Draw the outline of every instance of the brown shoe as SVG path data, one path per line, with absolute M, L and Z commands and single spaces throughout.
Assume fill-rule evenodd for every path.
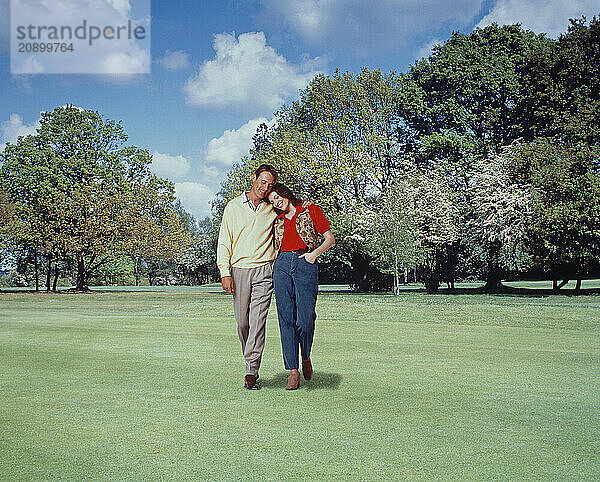
M 253 375 L 245 375 L 245 381 L 244 386 L 246 389 L 253 390 L 260 390 L 260 386 L 256 381 L 257 377 Z
M 305 380 L 309 380 L 312 378 L 313 370 L 311 362 L 310 357 L 306 360 L 302 360 L 302 372 L 305 379 Z
M 299 372 L 293 372 L 289 375 L 286 389 L 289 390 L 295 390 L 299 388 L 300 386 L 300 376 Z

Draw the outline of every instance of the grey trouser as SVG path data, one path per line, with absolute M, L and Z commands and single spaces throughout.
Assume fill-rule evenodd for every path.
M 234 311 L 237 323 L 238 333 L 242 347 L 242 351 L 245 361 L 245 374 L 257 376 L 261 361 L 265 340 L 265 330 L 266 320 L 273 290 L 273 262 L 253 268 L 238 268 L 232 267 L 231 271 L 234 287 Z

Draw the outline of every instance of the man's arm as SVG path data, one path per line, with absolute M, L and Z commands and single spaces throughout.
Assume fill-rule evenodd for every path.
M 230 264 L 232 253 L 232 235 L 229 217 L 230 211 L 226 205 L 220 227 L 217 246 L 217 266 L 221 274 L 222 288 L 229 293 L 233 293 L 234 289 L 233 282 L 230 272 Z

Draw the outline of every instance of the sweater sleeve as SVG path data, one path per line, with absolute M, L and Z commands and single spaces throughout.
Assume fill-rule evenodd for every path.
M 232 254 L 233 243 L 232 232 L 232 227 L 231 210 L 228 204 L 225 208 L 219 231 L 216 256 L 216 263 L 221 275 L 221 277 L 230 276 L 230 265 Z

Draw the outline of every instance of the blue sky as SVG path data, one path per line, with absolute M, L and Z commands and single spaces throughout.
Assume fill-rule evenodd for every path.
M 153 155 L 153 171 L 174 181 L 178 196 L 188 211 L 200 218 L 209 214 L 210 202 L 231 165 L 248 153 L 253 133 L 260 122 L 269 122 L 283 103 L 293 101 L 317 72 L 331 73 L 337 68 L 357 72 L 364 66 L 374 69 L 404 71 L 417 59 L 428 55 L 433 44 L 443 42 L 455 29 L 465 33 L 490 23 L 509 24 L 519 22 L 526 28 L 555 37 L 566 30 L 569 18 L 585 15 L 589 18 L 600 13 L 599 0 L 360 0 L 293 0 L 151 1 L 151 74 L 90 75 L 60 74 L 10 75 L 10 0 L 0 1 L 0 147 L 7 142 L 15 142 L 16 136 L 34 132 L 41 113 L 69 103 L 83 108 L 97 110 L 110 119 L 121 120 L 129 136 L 129 143 L 148 149 Z M 28 0 L 34 5 L 70 8 L 84 13 L 101 3 L 124 12 L 135 11 L 138 0 Z

